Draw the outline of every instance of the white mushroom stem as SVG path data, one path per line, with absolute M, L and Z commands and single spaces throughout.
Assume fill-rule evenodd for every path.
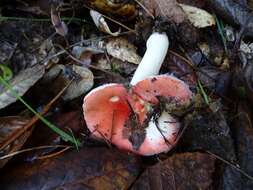
M 169 41 L 167 35 L 164 33 L 160 33 L 154 32 L 149 38 L 146 43 L 147 49 L 136 71 L 135 72 L 133 77 L 130 83 L 132 85 L 134 85 L 140 81 L 150 76 L 157 75 L 164 60 L 168 50 L 169 45 Z

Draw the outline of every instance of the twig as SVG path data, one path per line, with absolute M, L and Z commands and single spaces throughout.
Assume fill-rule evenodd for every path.
M 73 148 L 69 146 L 67 147 L 66 147 L 63 149 L 59 151 L 48 155 L 42 156 L 37 157 L 38 160 L 46 159 L 51 158 L 57 156 L 62 153 L 70 149 L 71 148 Z
M 217 155 L 207 150 L 203 150 L 214 157 L 219 160 L 225 163 L 230 166 L 243 175 L 252 181 L 253 181 L 253 176 L 250 175 L 241 169 L 237 166 L 224 159 Z
M 1 157 L 0 156 L 0 160 L 3 160 L 17 155 L 22 153 L 29 152 L 34 150 L 38 150 L 52 148 L 70 148 L 73 146 L 59 145 L 51 145 L 47 146 L 41 146 L 30 148 L 25 149 L 10 153 L 10 154 L 5 155 Z

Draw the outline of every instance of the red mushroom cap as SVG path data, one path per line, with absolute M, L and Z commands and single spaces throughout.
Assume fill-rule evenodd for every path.
M 114 129 L 124 125 L 130 114 L 130 109 L 128 103 L 126 99 L 127 95 L 127 92 L 123 85 L 119 84 L 108 84 L 97 88 L 93 90 L 84 98 L 84 102 L 83 106 L 84 116 L 87 126 L 94 137 L 111 141 L 112 137 L 114 133 Z
M 168 113 L 166 111 L 162 111 L 157 119 L 154 118 L 157 113 L 149 114 L 155 111 L 154 107 L 159 105 L 159 97 L 172 100 L 178 104 L 189 104 L 192 94 L 188 86 L 182 81 L 172 76 L 160 75 L 161 76 L 150 77 L 139 82 L 131 88 L 129 92 L 125 89 L 123 85 L 115 84 L 104 85 L 91 91 L 85 98 L 83 108 L 84 112 L 84 116 L 87 126 L 91 132 L 93 137 L 100 139 L 105 139 L 116 145 L 118 148 L 136 153 L 142 155 L 152 155 L 170 150 L 174 144 L 176 140 L 180 126 L 180 123 Z
M 181 80 L 173 76 L 163 75 L 159 75 L 157 76 L 152 76 L 145 79 L 139 82 L 135 85 L 132 87 L 132 91 L 140 96 L 143 100 L 154 103 L 158 103 L 157 97 L 161 96 L 162 97 L 173 97 L 178 101 L 181 103 L 186 103 L 184 102 L 190 101 L 191 95 L 192 94 L 187 84 L 186 84 Z

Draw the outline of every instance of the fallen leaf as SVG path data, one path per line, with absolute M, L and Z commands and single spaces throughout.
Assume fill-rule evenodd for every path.
M 235 152 L 233 144 L 233 140 L 230 134 L 231 132 L 228 124 L 225 117 L 224 113 L 220 110 L 214 110 L 217 112 L 213 113 L 205 112 L 203 109 L 202 112 L 195 116 L 187 128 L 182 137 L 179 146 L 183 149 L 187 151 L 207 150 L 227 160 L 231 161 L 235 161 Z M 218 105 L 212 105 L 213 109 Z
M 132 44 L 128 42 L 129 41 L 124 38 L 111 38 L 107 43 L 106 41 L 106 45 L 105 45 L 107 53 L 112 56 L 123 61 L 127 61 L 131 63 L 138 64 L 140 63 L 141 59 L 141 58 L 136 52 L 137 48 Z
M 20 130 L 27 124 L 29 120 L 27 119 L 22 118 L 18 116 L 13 116 L 11 117 L 0 117 L 0 146 L 9 139 L 12 135 Z M 22 135 L 16 140 L 11 144 L 9 145 L 4 149 L 0 151 L 0 157 L 10 154 L 19 150 L 23 145 L 26 141 L 27 139 L 30 135 L 32 131 L 33 130 L 29 130 Z M 1 168 L 12 158 L 10 157 L 11 158 L 1 159 L 0 160 L 0 168 Z
M 145 7 L 156 17 L 161 17 L 166 18 L 171 21 L 173 21 L 178 24 L 182 23 L 186 19 L 186 15 L 182 9 L 179 5 L 176 0 L 145 0 L 143 3 L 144 7 Z
M 180 6 L 183 10 L 186 13 L 187 17 L 192 24 L 196 27 L 200 28 L 204 28 L 210 26 L 215 25 L 215 20 L 213 16 L 211 14 L 204 10 L 199 8 L 183 4 L 179 4 Z
M 238 109 L 236 115 L 235 115 L 231 126 L 232 130 L 233 137 L 235 138 L 235 145 L 237 152 L 236 151 L 237 160 L 236 162 L 239 166 L 241 170 L 245 172 L 249 175 L 253 176 L 253 151 L 252 153 L 253 145 L 253 140 L 252 117 L 252 109 L 246 101 L 241 101 L 238 105 Z M 226 164 L 223 176 L 219 178 L 221 183 L 219 189 L 224 190 L 234 189 L 239 190 L 251 190 L 253 186 L 253 181 L 247 178 L 233 168 Z
M 94 58 L 93 65 L 94 65 L 98 68 L 105 70 L 110 70 L 110 71 L 119 73 L 123 75 L 124 76 L 131 76 L 131 75 L 136 69 L 136 65 L 134 64 L 130 64 L 127 62 L 123 62 L 122 60 L 115 58 L 112 57 L 109 62 L 107 57 L 103 55 L 99 55 L 101 56 L 96 56 L 95 60 Z
M 100 11 L 106 14 L 114 17 L 121 20 L 129 20 L 135 17 L 137 12 L 137 10 L 135 4 L 131 1 L 117 1 L 99 0 L 87 0 L 83 1 L 85 5 L 87 5 L 92 8 L 96 10 Z
M 242 29 L 243 27 L 244 29 L 244 35 L 253 36 L 253 16 L 252 12 L 248 7 L 243 5 L 237 1 L 231 0 L 205 0 L 205 1 L 207 4 L 207 6 L 212 7 L 215 11 L 215 13 L 225 19 L 230 23 L 232 23 L 235 25 L 240 25 Z
M 120 29 L 116 32 L 112 32 L 109 27 L 103 16 L 103 15 L 96 11 L 92 10 L 90 10 L 90 14 L 94 22 L 98 29 L 99 29 L 104 32 L 113 36 L 117 36 L 119 35 L 121 30 Z
M 247 98 L 251 101 L 249 102 L 253 103 L 253 98 L 252 94 L 253 90 L 253 61 L 249 61 L 249 62 L 245 67 L 243 70 L 243 73 L 237 73 L 240 74 L 238 77 L 245 76 L 243 77 L 244 81 L 243 79 L 241 87 L 242 90 L 245 89 L 245 91 Z M 241 86 L 236 86 L 239 87 Z
M 219 95 L 226 96 L 228 92 L 231 78 L 231 73 L 221 70 L 214 66 L 207 66 L 209 65 L 201 67 L 197 73 L 199 79 L 203 84 L 203 85 L 211 91 L 213 91 L 217 93 Z
M 47 58 L 49 58 L 56 54 L 57 54 L 56 50 L 53 44 L 52 39 L 48 39 L 46 40 L 40 45 L 37 58 L 39 59 L 37 60 L 43 62 L 44 65 L 49 65 L 51 62 L 55 64 L 59 62 L 59 57 L 54 57 L 50 59 Z
M 0 63 L 7 64 L 12 70 L 15 75 L 21 71 L 34 66 L 39 63 L 43 64 L 43 63 L 48 61 L 47 56 L 51 57 L 56 54 L 55 50 L 51 42 L 50 44 L 51 38 L 45 39 L 45 36 L 50 36 L 52 33 L 52 27 L 48 27 L 48 22 L 34 22 L 31 18 L 29 19 L 20 20 L 17 17 L 18 21 L 13 21 L 9 22 L 9 20 L 0 22 L 0 29 L 1 27 L 0 34 L 1 38 L 0 47 L 1 45 L 0 52 L 0 60 L 4 61 Z
M 8 168 L 4 171 L 1 172 L 0 183 L 1 189 L 37 190 L 66 189 L 70 190 L 83 189 L 101 190 L 116 189 L 128 189 L 135 179 L 140 171 L 137 158 L 127 154 L 105 148 L 83 148 L 78 151 L 73 150 L 53 158 L 33 162 L 35 163 L 26 163 L 12 168 Z
M 14 78 L 9 81 L 9 83 L 12 87 L 13 90 L 20 96 L 24 95 L 29 88 L 33 86 L 44 74 L 45 70 L 44 66 L 38 64 L 30 68 L 24 70 L 17 74 Z M 10 89 L 8 89 L 2 84 L 0 84 L 0 109 L 1 109 L 9 105 L 9 104 L 14 103 L 17 99 L 13 94 Z
M 51 21 L 55 29 L 56 33 L 57 33 L 62 36 L 66 36 L 68 32 L 68 28 L 64 21 L 62 21 L 59 14 L 52 8 L 51 11 Z
M 253 58 L 253 43 L 245 43 L 242 39 L 241 41 L 239 50 L 240 54 L 240 57 L 244 68 L 246 66 L 248 62 L 250 62 Z
M 73 65 L 72 68 L 71 68 L 74 73 L 80 76 L 80 78 L 79 80 L 77 79 L 69 86 L 65 93 L 63 97 L 64 100 L 70 100 L 75 98 L 89 91 L 92 87 L 94 83 L 94 79 L 93 74 L 90 70 L 85 67 L 77 66 L 78 65 Z
M 169 51 L 169 53 L 163 65 L 165 68 L 169 70 L 169 72 L 185 82 L 189 85 L 191 86 L 195 86 L 196 84 L 196 76 L 195 76 L 193 68 L 183 60 L 181 56 L 175 52 L 171 51 Z
M 94 83 L 94 79 L 93 74 L 88 68 L 80 66 L 75 65 L 67 66 L 69 67 L 59 64 L 57 64 L 49 70 L 49 72 L 45 74 L 43 78 L 42 83 L 46 88 L 50 85 L 50 89 L 52 94 L 55 95 L 63 88 L 72 80 L 73 80 L 67 89 L 62 97 L 65 100 L 71 100 L 85 93 L 91 89 Z M 54 81 L 53 83 L 51 82 Z
M 207 154 L 199 153 L 183 153 L 179 154 L 175 154 L 164 161 L 159 163 L 152 167 L 146 169 L 146 170 L 140 177 L 130 190 L 139 190 L 143 189 L 154 190 L 166 190 L 175 189 L 179 190 L 202 189 L 212 189 L 212 176 L 215 170 L 214 166 L 215 162 L 215 159 Z
M 11 44 L 10 42 L 6 41 L 1 41 L 0 44 L 0 64 L 2 64 L 8 61 L 12 56 L 17 46 L 17 44 Z
M 177 0 L 178 3 L 181 3 L 189 5 L 200 8 L 204 8 L 205 6 L 205 1 L 201 0 Z

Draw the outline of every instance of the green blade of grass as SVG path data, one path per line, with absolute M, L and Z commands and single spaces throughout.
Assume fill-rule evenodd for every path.
M 20 97 L 16 91 L 12 89 L 11 85 L 6 81 L 4 80 L 2 76 L 0 76 L 0 83 L 2 83 L 7 89 L 11 91 L 12 94 L 20 101 L 34 114 L 48 127 L 53 131 L 59 135 L 60 135 L 63 140 L 68 141 L 72 143 L 76 146 L 80 146 L 81 144 L 78 140 L 74 138 L 70 135 L 57 127 L 42 116 L 37 112 L 27 103 Z
M 72 138 L 73 138 L 75 142 L 74 141 L 75 144 L 75 148 L 76 146 L 77 151 L 79 151 L 79 146 L 78 141 L 75 137 L 73 132 L 69 127 L 70 134 L 71 132 Z
M 209 105 L 209 98 L 205 91 L 204 90 L 204 89 L 200 81 L 198 79 L 198 84 L 200 92 L 202 95 L 206 104 Z
M 228 54 L 227 41 L 227 40 L 224 34 L 224 26 L 222 20 L 219 20 L 215 14 L 215 18 L 217 25 L 219 35 L 220 34 L 224 48 L 224 49 L 226 53 L 227 54 Z

